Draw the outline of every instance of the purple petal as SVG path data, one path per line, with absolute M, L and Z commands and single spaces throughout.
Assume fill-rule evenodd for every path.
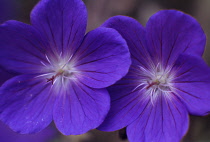
M 57 136 L 58 136 L 58 131 L 56 131 L 56 129 L 51 125 L 47 127 L 47 128 L 36 134 L 28 134 L 22 135 L 24 134 L 19 134 L 15 132 L 10 129 L 4 124 L 1 121 L 0 123 L 0 136 L 1 142 L 47 142 L 51 140 Z
M 141 90 L 143 88 L 136 88 L 137 85 L 138 87 L 138 78 L 131 73 L 131 70 L 124 78 L 119 81 L 114 85 L 108 88 L 111 98 L 111 107 L 109 112 L 105 120 L 97 129 L 104 131 L 114 131 L 125 127 L 135 120 L 138 116 L 138 114 L 144 110 L 147 106 L 149 102 L 147 101 L 149 100 L 144 101 L 144 96 L 141 94 L 145 93 Z
M 159 62 L 162 61 L 163 65 L 167 66 L 167 64 L 171 64 L 175 62 L 180 53 L 187 53 L 201 56 L 203 54 L 206 42 L 206 37 L 199 23 L 192 17 L 179 11 L 173 10 L 163 10 L 158 12 L 151 17 L 150 18 L 146 26 L 146 30 L 148 43 L 148 47 L 151 54 L 154 58 L 154 60 Z
M 0 59 L 1 57 L 0 63 L 2 66 L 9 70 L 22 73 L 35 73 L 41 72 L 41 67 L 43 66 L 41 62 L 46 60 L 45 55 L 45 43 L 43 39 L 36 29 L 29 25 L 16 21 L 8 21 L 0 26 Z
M 127 127 L 127 131 L 128 139 L 132 142 L 179 142 L 186 132 L 188 128 L 188 115 L 187 111 L 182 103 L 179 99 L 175 97 L 171 100 L 165 98 L 163 94 L 159 94 L 162 95 L 159 99 L 154 105 L 152 104 L 148 105 L 146 109 L 142 112 L 138 119 L 137 119 L 131 124 Z
M 0 68 L 0 79 L 1 77 L 0 82 L 0 86 L 7 80 L 15 76 L 15 74 L 8 72 L 3 69 Z
M 43 35 L 47 37 L 50 44 L 51 48 L 55 54 L 62 54 L 63 56 L 67 56 L 68 54 L 72 54 L 78 47 L 80 45 L 83 38 L 86 30 L 87 18 L 87 13 L 86 8 L 84 4 L 81 0 L 41 0 L 31 13 L 31 21 L 33 26 L 34 26 L 41 31 Z
M 176 74 L 176 77 L 174 81 L 173 81 L 176 93 L 185 104 L 186 105 L 189 112 L 194 115 L 205 115 L 210 112 L 210 104 L 209 106 L 210 98 L 210 69 L 208 66 L 201 57 L 200 57 L 189 55 L 184 54 L 179 57 L 175 65 L 174 66 L 174 70 L 178 70 Z
M 127 45 L 125 41 L 118 32 L 113 29 L 107 28 L 97 28 L 86 35 L 84 40 L 79 50 L 75 53 L 75 58 L 74 56 L 72 60 L 76 61 L 75 65 L 76 71 L 77 69 L 79 73 L 77 76 L 81 81 L 82 82 L 91 87 L 96 88 L 103 88 L 111 85 L 124 76 L 128 71 L 130 64 L 131 64 L 129 51 Z
M 40 131 L 46 127 L 51 123 L 52 119 L 52 111 L 54 104 L 54 98 L 52 92 L 50 91 L 51 87 L 51 86 L 47 84 L 45 80 L 37 79 L 33 78 L 35 77 L 31 75 L 23 75 L 12 78 L 5 83 L 4 83 L 1 89 L 0 112 L 0 119 L 12 129 L 17 132 L 22 133 L 35 133 Z
M 119 32 L 126 41 L 128 45 L 131 54 L 132 60 L 132 64 L 135 64 L 140 65 L 146 67 L 148 66 L 148 62 L 151 62 L 151 58 L 149 58 L 149 55 L 147 49 L 146 40 L 146 36 L 145 29 L 139 22 L 132 18 L 124 16 L 114 16 L 107 20 L 102 26 L 110 28 L 113 28 Z
M 68 135 L 74 134 L 75 135 L 84 133 L 99 126 L 103 121 L 105 117 L 108 112 L 110 105 L 110 100 L 109 95 L 106 89 L 93 89 L 79 82 L 69 82 L 69 87 L 65 89 L 62 89 L 56 101 L 53 114 L 54 120 L 57 127 L 63 134 Z

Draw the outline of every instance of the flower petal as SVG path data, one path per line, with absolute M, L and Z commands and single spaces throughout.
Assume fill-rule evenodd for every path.
M 69 82 L 69 87 L 65 89 L 62 89 L 56 101 L 53 114 L 54 120 L 57 127 L 62 133 L 66 135 L 69 135 L 74 134 L 72 135 L 82 134 L 90 130 L 95 128 L 101 124 L 105 118 L 105 117 L 108 112 L 110 105 L 110 100 L 109 95 L 106 89 L 93 89 L 79 82 Z
M 187 53 L 201 56 L 203 54 L 206 42 L 206 37 L 199 23 L 192 17 L 179 11 L 173 10 L 162 10 L 153 15 L 149 20 L 146 26 L 146 30 L 148 43 L 148 47 L 151 54 L 154 58 L 154 60 L 158 62 L 162 61 L 163 65 L 167 66 L 167 64 L 171 64 L 175 62 L 179 55 L 179 54 L 183 53 Z
M 166 98 L 162 95 L 159 99 L 154 105 L 150 104 L 141 114 L 138 119 L 137 119 L 131 124 L 127 127 L 127 131 L 128 139 L 133 142 L 179 142 L 188 129 L 188 115 L 187 111 L 185 107 L 180 100 L 176 97 L 175 97 L 171 100 L 170 100 Z
M 149 56 L 147 49 L 146 40 L 146 36 L 145 29 L 139 22 L 132 18 L 125 16 L 114 16 L 107 20 L 102 26 L 110 28 L 112 28 L 118 31 L 126 41 L 128 45 L 131 55 L 132 60 L 132 64 L 135 64 L 140 65 L 146 67 L 148 66 L 148 62 L 151 62 L 151 58 Z
M 1 58 L 0 62 L 1 66 L 2 66 L 7 69 L 15 72 L 24 73 L 37 73 L 41 71 L 41 67 L 43 66 L 41 62 L 46 60 L 45 55 L 45 44 L 44 40 L 41 36 L 37 31 L 36 29 L 29 25 L 16 21 L 7 21 L 7 22 L 1 25 L 0 28 L 0 58 Z
M 131 64 L 129 51 L 126 42 L 116 30 L 108 28 L 97 28 L 86 35 L 82 44 L 79 50 L 75 53 L 75 57 L 71 57 L 75 60 L 75 67 L 77 71 L 78 69 L 78 74 L 76 74 L 77 78 L 87 85 L 94 88 L 103 88 L 111 85 L 124 76 L 128 71 L 130 64 Z
M 44 81 L 40 79 L 35 79 L 34 76 L 30 75 L 21 75 L 13 78 L 4 83 L 1 88 L 0 112 L 0 119 L 12 129 L 15 131 L 23 134 L 27 133 L 35 133 L 40 131 L 46 127 L 51 123 L 52 119 L 52 111 L 54 103 L 54 97 L 51 97 L 52 93 L 50 90 L 51 87 Z
M 139 113 L 145 109 L 149 102 L 149 101 L 144 99 L 142 88 L 143 87 L 135 87 L 138 86 L 138 78 L 130 71 L 126 76 L 115 84 L 108 88 L 111 98 L 111 107 L 109 112 L 105 120 L 97 129 L 104 131 L 113 131 L 121 129 L 125 127 L 135 120 L 138 116 Z M 132 70 L 132 65 L 131 68 Z
M 50 125 L 46 128 L 40 132 L 36 134 L 29 134 L 25 135 L 19 134 L 15 132 L 8 128 L 9 127 L 4 124 L 5 123 L 0 122 L 0 136 L 1 142 L 47 142 L 51 140 L 52 140 L 58 136 L 59 136 L 59 134 L 53 126 L 54 125 Z
M 15 74 L 8 72 L 1 68 L 0 69 L 0 78 L 1 78 L 0 82 L 0 86 L 7 80 L 15 76 Z
M 60 54 L 64 56 L 71 56 L 68 54 L 73 54 L 74 52 L 78 47 L 80 45 L 83 38 L 86 30 L 87 18 L 87 13 L 86 8 L 82 0 L 41 0 L 33 10 L 31 14 L 31 21 L 33 26 L 34 26 L 42 32 L 42 34 L 46 36 L 51 46 L 51 51 L 52 49 L 55 54 Z
M 177 70 L 176 77 L 177 78 L 173 81 L 176 93 L 185 104 L 186 105 L 189 112 L 194 115 L 205 115 L 210 112 L 210 104 L 209 106 L 210 98 L 210 69 L 208 66 L 201 57 L 200 57 L 184 54 L 179 57 L 174 66 L 174 70 Z

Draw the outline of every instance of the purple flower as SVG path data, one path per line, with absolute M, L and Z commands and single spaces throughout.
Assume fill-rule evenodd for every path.
M 30 134 L 32 135 L 26 134 L 28 135 L 24 134 L 20 134 L 16 133 L 8 128 L 6 125 L 1 122 L 0 123 L 0 138 L 1 142 L 48 142 L 53 139 L 57 136 L 58 136 L 58 133 L 54 127 L 50 126 L 49 126 L 45 129 L 42 131 L 36 134 Z
M 101 27 L 89 32 L 84 36 L 86 28 L 87 18 L 87 14 L 85 4 L 80 0 L 41 0 L 31 13 L 31 19 L 32 25 L 28 25 L 17 21 L 8 21 L 0 26 L 0 65 L 11 71 L 19 73 L 19 75 L 9 80 L 1 86 L 0 113 L 0 119 L 16 132 L 23 133 L 35 133 L 45 128 L 54 120 L 56 126 L 64 135 L 77 134 L 81 134 L 97 127 L 102 123 L 110 107 L 110 97 L 105 87 L 112 85 L 126 74 L 130 65 L 130 57 L 126 42 L 117 31 L 113 29 Z
M 184 135 L 187 131 L 189 123 L 189 114 L 196 115 L 206 115 L 210 110 L 210 70 L 202 58 L 206 41 L 206 37 L 202 29 L 195 19 L 181 12 L 174 10 L 163 10 L 153 15 L 149 20 L 145 28 L 142 26 L 135 20 L 131 18 L 123 16 L 118 16 L 110 18 L 103 26 L 116 29 L 126 40 L 131 53 L 132 63 L 128 74 L 114 85 L 108 89 L 111 95 L 111 109 L 106 119 L 99 128 L 100 130 L 107 131 L 112 131 L 120 129 L 127 126 L 127 133 L 128 137 L 131 142 L 178 142 Z

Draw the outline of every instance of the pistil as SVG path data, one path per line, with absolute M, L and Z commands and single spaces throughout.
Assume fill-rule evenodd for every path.
M 53 85 L 55 78 L 63 74 L 64 72 L 64 70 L 59 70 L 57 73 L 50 78 L 47 78 L 47 82 L 48 82 L 52 81 L 52 85 Z
M 154 85 L 159 85 L 161 83 L 158 81 L 157 81 L 150 83 L 148 81 L 148 86 L 145 88 L 148 89 L 150 88 Z

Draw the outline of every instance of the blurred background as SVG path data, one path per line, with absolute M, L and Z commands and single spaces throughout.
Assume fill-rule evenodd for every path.
M 87 32 L 96 28 L 102 24 L 105 20 L 112 16 L 117 15 L 126 15 L 134 18 L 138 20 L 141 24 L 145 25 L 149 17 L 153 14 L 159 10 L 164 9 L 177 9 L 185 12 L 191 15 L 197 19 L 203 28 L 207 36 L 207 42 L 204 58 L 210 66 L 210 40 L 208 37 L 210 37 L 210 0 L 84 0 L 87 7 L 88 13 L 88 23 Z M 126 137 L 123 130 L 115 132 L 101 132 L 97 130 L 93 130 L 85 134 L 76 136 L 63 136 L 55 129 L 53 124 L 45 130 L 35 135 L 20 135 L 13 132 L 8 128 L 4 124 L 0 123 L 0 142 L 127 142 Z M 39 0 L 0 0 L 0 23 L 4 22 L 3 21 L 11 19 L 21 21 L 26 23 L 30 23 L 30 12 Z M 190 126 L 189 130 L 187 134 L 181 142 L 210 142 L 210 116 L 202 117 L 190 116 Z M 2 71 L 2 74 L 0 73 L 1 82 L 12 76 Z

